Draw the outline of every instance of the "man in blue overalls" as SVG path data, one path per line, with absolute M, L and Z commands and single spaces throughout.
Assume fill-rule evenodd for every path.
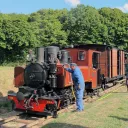
M 72 78 L 76 92 L 76 102 L 77 110 L 75 110 L 79 112 L 84 110 L 83 100 L 83 96 L 85 88 L 85 84 L 83 76 L 81 71 L 77 66 L 75 63 L 71 63 L 70 66 L 70 68 L 66 68 L 64 65 L 64 69 L 72 74 Z

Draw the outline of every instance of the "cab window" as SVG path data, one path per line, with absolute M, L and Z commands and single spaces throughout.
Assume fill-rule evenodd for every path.
M 85 60 L 85 51 L 79 51 L 78 54 L 78 60 Z

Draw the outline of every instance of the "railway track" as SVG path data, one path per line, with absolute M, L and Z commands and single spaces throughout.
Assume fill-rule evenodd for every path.
M 0 118 L 0 128 L 38 128 L 47 124 L 53 120 L 55 119 L 51 117 L 53 116 L 49 116 L 46 118 L 37 116 L 29 115 L 28 115 L 24 113 L 17 113 L 13 115 L 13 116 L 5 118 Z M 109 92 L 109 94 L 119 89 L 120 89 L 121 85 L 123 85 L 123 84 L 125 81 L 125 79 L 118 81 L 116 86 L 114 86 L 105 90 L 106 91 L 101 91 L 100 89 L 99 95 L 100 93 L 100 98 L 99 96 L 96 95 L 92 97 L 92 98 L 88 96 L 84 101 L 84 102 L 88 103 L 93 102 L 97 100 L 102 100 L 103 98 L 101 96 L 105 95 L 103 94 L 108 94 Z M 61 113 L 70 111 L 75 107 L 74 103 L 73 105 L 71 105 L 68 107 L 59 111 L 58 114 L 62 114 Z M 127 92 L 127 89 L 126 90 Z

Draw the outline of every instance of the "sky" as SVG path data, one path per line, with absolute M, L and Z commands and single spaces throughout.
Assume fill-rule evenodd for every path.
M 79 4 L 89 5 L 94 7 L 97 8 L 107 7 L 114 8 L 118 8 L 123 11 L 123 12 L 128 13 L 128 0 L 0 0 L 0 12 L 3 13 L 18 13 L 29 14 L 33 12 L 35 12 L 41 9 L 46 9 L 50 8 L 55 9 L 60 9 L 67 8 L 69 11 L 72 8 L 76 7 Z

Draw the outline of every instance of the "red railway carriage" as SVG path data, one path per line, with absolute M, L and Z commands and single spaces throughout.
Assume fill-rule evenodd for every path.
M 50 114 L 51 115 L 56 116 L 57 112 L 58 109 L 63 108 L 74 102 L 74 94 L 72 78 L 70 73 L 64 70 L 63 66 L 66 62 L 68 67 L 69 66 L 71 61 L 77 64 L 81 70 L 83 74 L 86 86 L 86 88 L 85 88 L 87 92 L 92 92 L 93 94 L 93 90 L 97 90 L 101 87 L 100 72 L 99 64 L 100 56 L 100 52 L 94 50 L 79 48 L 70 48 L 62 50 L 61 51 L 58 47 L 52 46 L 48 46 L 50 47 L 42 48 L 37 48 L 37 60 L 36 62 L 32 62 L 25 67 L 15 67 L 14 82 L 16 87 L 18 87 L 18 92 L 15 94 L 10 94 L 9 93 L 8 98 L 13 101 L 14 105 L 14 109 L 18 110 L 37 114 L 41 114 L 46 116 Z
M 100 62 L 101 74 L 103 74 L 104 75 L 107 82 L 113 81 L 115 80 L 124 78 L 125 74 L 125 58 L 124 51 L 117 48 L 106 45 L 90 44 L 86 45 L 80 45 L 75 47 L 77 48 L 90 49 L 100 51 L 101 53 L 100 58 Z

